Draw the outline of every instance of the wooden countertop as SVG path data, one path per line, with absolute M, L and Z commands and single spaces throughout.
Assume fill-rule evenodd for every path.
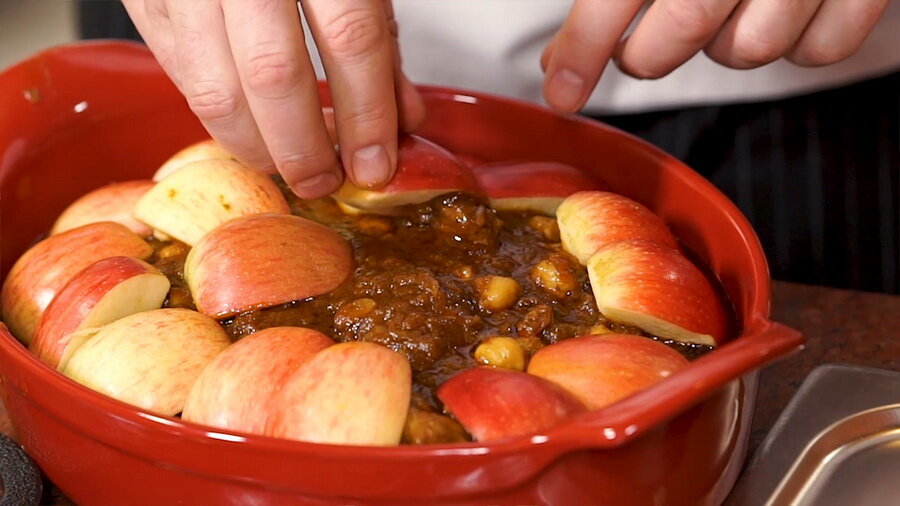
M 818 365 L 826 363 L 847 363 L 894 370 L 900 369 L 900 296 L 878 294 L 775 281 L 773 288 L 773 319 L 803 332 L 807 343 L 802 351 L 764 369 L 761 374 L 758 399 L 752 427 L 749 455 L 755 450 L 808 373 Z M 44 494 L 48 504 L 60 505 L 71 504 L 54 489 Z

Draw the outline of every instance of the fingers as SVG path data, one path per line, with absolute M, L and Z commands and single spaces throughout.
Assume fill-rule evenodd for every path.
M 175 50 L 174 38 L 163 1 L 157 0 L 150 2 L 143 0 L 123 0 L 123 4 L 137 30 L 160 65 L 176 86 L 180 88 L 180 79 L 178 65 Z
M 266 146 L 278 170 L 296 194 L 304 198 L 317 198 L 328 194 L 337 189 L 342 179 L 342 173 L 327 133 L 318 96 L 316 78 L 304 41 L 296 3 L 292 0 L 274 0 L 266 2 L 254 2 L 254 8 L 246 9 L 246 0 L 224 0 L 222 4 L 233 58 L 248 104 Z
M 657 0 L 648 9 L 631 35 L 620 44 L 616 52 L 617 63 L 621 70 L 633 76 L 644 79 L 663 77 L 688 60 L 703 48 L 716 34 L 740 0 Z
M 316 41 L 328 79 L 333 98 L 337 131 L 341 149 L 341 156 L 345 169 L 358 186 L 373 188 L 386 184 L 392 177 L 396 164 L 398 112 L 394 78 L 393 46 L 382 0 L 306 0 L 302 6 Z
M 745 69 L 758 67 L 778 59 L 787 53 L 796 43 L 823 0 L 744 0 L 706 48 L 706 54 L 715 61 L 730 68 Z M 836 0 L 840 2 L 850 4 L 856 1 Z
M 550 106 L 560 112 L 574 112 L 583 106 L 598 80 L 622 35 L 644 2 L 640 0 L 617 0 L 613 2 L 590 0 L 575 0 L 566 20 L 554 39 L 552 51 L 548 53 L 544 86 L 544 96 Z
M 212 136 L 237 158 L 249 166 L 256 168 L 271 167 L 272 162 L 245 98 L 229 47 L 222 11 L 215 0 L 194 0 L 189 2 L 178 0 L 169 0 L 166 5 L 167 13 L 171 28 L 180 78 L 180 88 L 192 110 Z
M 815 66 L 831 64 L 843 60 L 856 52 L 862 44 L 883 13 L 890 0 L 826 0 L 820 8 L 800 39 L 787 55 L 789 60 L 799 65 L 808 66 Z

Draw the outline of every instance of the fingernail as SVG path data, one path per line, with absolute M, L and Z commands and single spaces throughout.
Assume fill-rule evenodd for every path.
M 380 186 L 388 182 L 390 175 L 390 162 L 385 149 L 380 145 L 372 145 L 360 149 L 354 152 L 352 159 L 352 165 L 351 169 L 353 173 L 355 181 L 361 186 L 370 188 Z
M 566 111 L 574 111 L 578 109 L 581 104 L 582 97 L 584 92 L 584 80 L 577 74 L 567 69 L 563 69 L 554 73 L 548 84 L 548 102 L 556 108 Z
M 301 181 L 293 183 L 291 187 L 295 194 L 301 198 L 308 199 L 313 199 L 323 197 L 332 193 L 337 189 L 341 181 L 339 176 L 333 172 L 324 172 Z

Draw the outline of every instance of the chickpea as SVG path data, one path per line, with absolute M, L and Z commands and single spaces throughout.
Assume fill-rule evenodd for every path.
M 517 338 L 517 341 L 527 354 L 529 356 L 531 356 L 538 352 L 544 345 L 543 341 L 539 338 L 535 336 L 526 336 Z
M 528 220 L 527 225 L 541 234 L 548 242 L 560 242 L 560 233 L 558 224 L 556 219 L 544 216 L 533 216 Z
M 525 351 L 515 338 L 505 337 L 491 337 L 479 344 L 475 351 L 475 358 L 480 364 L 496 367 L 517 370 L 521 371 L 525 369 L 525 364 L 526 356 Z
M 530 277 L 534 283 L 549 293 L 557 298 L 562 298 L 574 291 L 577 286 L 577 281 L 574 273 L 570 265 L 564 258 L 559 255 L 552 255 L 547 259 L 543 260 L 533 266 L 529 273 Z
M 515 279 L 508 277 L 488 275 L 483 277 L 477 278 L 474 282 L 475 288 L 480 295 L 479 304 L 484 310 L 491 312 L 507 309 L 513 305 L 522 294 L 522 287 Z

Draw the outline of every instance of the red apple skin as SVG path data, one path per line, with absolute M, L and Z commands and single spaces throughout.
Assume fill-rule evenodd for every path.
M 578 414 L 586 411 L 585 406 L 569 392 L 542 378 L 522 372 L 488 367 L 477 367 L 458 373 L 439 387 L 437 395 L 446 408 L 478 442 L 537 433 L 551 428 Z
M 353 271 L 353 260 L 350 246 L 345 239 L 329 228 L 309 220 L 292 215 L 272 214 L 261 214 L 234 219 L 219 226 L 206 235 L 189 253 L 185 265 L 185 277 L 199 311 L 215 318 L 223 318 L 253 309 L 272 306 L 319 295 L 332 291 L 347 279 Z
M 532 357 L 527 369 L 528 373 L 548 380 L 560 386 L 573 394 L 591 410 L 600 409 L 648 387 L 667 377 L 688 365 L 688 361 L 677 352 L 663 344 L 641 336 L 618 334 L 606 334 L 577 337 L 561 341 L 541 349 Z
M 134 180 L 114 183 L 96 189 L 84 195 L 68 206 L 57 219 L 51 230 L 51 235 L 56 234 L 91 223 L 109 221 L 122 224 L 135 233 L 142 237 L 148 237 L 152 232 L 151 228 L 133 218 L 133 210 L 136 203 L 154 184 L 151 180 Z
M 575 167 L 555 162 L 527 162 L 513 163 L 503 162 L 476 166 L 472 169 L 481 188 L 489 198 L 492 207 L 499 210 L 518 211 L 537 211 L 552 216 L 565 198 L 580 191 L 602 190 L 606 188 L 605 184 L 597 178 Z
M 729 326 L 729 317 L 721 299 L 706 276 L 689 260 L 676 249 L 645 241 L 623 241 L 604 247 L 588 261 L 588 272 L 598 309 L 611 320 L 639 327 L 649 333 L 660 337 L 715 346 L 727 337 Z
M 110 222 L 102 222 L 85 225 L 44 239 L 25 252 L 11 268 L 0 293 L 0 305 L 3 320 L 15 336 L 27 345 L 31 342 L 35 330 L 44 311 L 59 291 L 81 270 L 98 260 L 113 256 L 127 256 L 146 260 L 152 253 L 152 247 L 122 224 Z
M 264 434 L 267 416 L 272 410 L 272 398 L 284 385 L 290 376 L 317 353 L 335 343 L 330 338 L 314 330 L 297 327 L 273 327 L 255 333 L 240 340 L 215 358 L 204 370 L 190 392 L 182 414 L 184 420 L 242 433 Z
M 569 196 L 559 206 L 556 213 L 562 242 L 564 249 L 575 256 L 584 265 L 602 247 L 619 241 L 640 239 L 675 248 L 677 247 L 677 241 L 664 222 L 650 210 L 633 200 L 618 194 L 599 191 L 577 192 Z
M 177 308 L 167 308 L 136 313 L 117 320 L 102 327 L 76 350 L 61 369 L 62 373 L 77 382 L 96 391 L 132 405 L 161 415 L 172 416 L 182 411 L 191 387 L 208 364 L 232 343 L 218 322 L 195 311 Z
M 391 214 L 400 206 L 425 202 L 439 195 L 459 191 L 480 195 L 482 192 L 470 168 L 457 160 L 453 154 L 441 147 L 420 137 L 412 135 L 401 135 L 398 141 L 398 159 L 397 170 L 392 180 L 384 187 L 377 189 L 362 189 L 347 181 L 333 196 L 337 201 L 366 212 L 380 214 Z
M 82 270 L 65 285 L 47 307 L 41 319 L 28 349 L 50 367 L 57 368 L 64 353 L 71 343 L 69 338 L 72 333 L 90 327 L 98 327 L 133 313 L 160 308 L 168 292 L 170 284 L 167 278 L 154 267 L 138 259 L 120 256 L 101 259 Z
M 409 407 L 411 384 L 411 368 L 405 357 L 381 345 L 359 341 L 336 344 L 322 350 L 294 373 L 274 397 L 266 428 L 266 434 L 274 437 L 320 443 L 379 446 L 399 444 Z
M 231 160 L 234 158 L 213 139 L 207 139 L 186 147 L 176 153 L 165 162 L 154 174 L 152 178 L 154 182 L 160 181 L 176 170 L 189 163 L 204 160 Z

